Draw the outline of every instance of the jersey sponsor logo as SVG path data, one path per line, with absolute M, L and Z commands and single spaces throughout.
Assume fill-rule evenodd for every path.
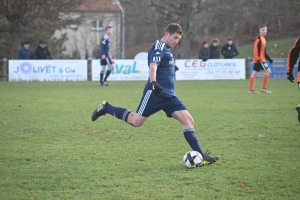
M 175 63 L 174 59 L 173 59 L 169 61 L 170 66 L 171 65 L 175 65 Z

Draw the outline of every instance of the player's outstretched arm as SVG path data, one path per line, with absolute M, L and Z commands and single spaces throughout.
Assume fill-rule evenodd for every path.
M 150 67 L 149 71 L 149 75 L 150 83 L 152 88 L 151 88 L 153 91 L 155 95 L 160 96 L 161 96 L 161 92 L 163 89 L 156 81 L 156 75 L 157 67 L 158 67 L 157 63 L 151 63 L 149 69 Z

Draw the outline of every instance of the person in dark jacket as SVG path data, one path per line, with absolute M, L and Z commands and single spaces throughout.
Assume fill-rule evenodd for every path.
M 199 51 L 198 58 L 204 60 L 202 61 L 206 61 L 208 60 L 210 56 L 210 52 L 209 45 L 207 42 L 203 42 L 203 44 Z
M 227 42 L 228 43 L 224 45 L 221 50 L 221 54 L 223 55 L 225 59 L 228 58 L 232 58 L 238 56 L 239 53 L 236 47 L 233 43 L 232 39 L 230 38 L 228 38 Z
M 18 54 L 17 59 L 24 59 L 22 60 L 26 59 L 24 60 L 28 59 L 32 59 L 33 58 L 32 51 L 28 48 L 30 47 L 30 43 L 28 42 L 24 42 L 24 47 L 19 50 Z
M 220 53 L 219 48 L 218 44 L 219 46 L 219 41 L 216 37 L 215 40 L 214 38 L 210 47 L 210 59 L 219 59 L 220 57 Z
M 49 50 L 46 46 L 45 42 L 44 40 L 40 40 L 39 43 L 39 47 L 38 45 L 36 49 L 35 49 L 33 58 L 36 59 L 47 59 L 48 56 L 50 60 L 51 58 L 52 60 L 52 55 Z

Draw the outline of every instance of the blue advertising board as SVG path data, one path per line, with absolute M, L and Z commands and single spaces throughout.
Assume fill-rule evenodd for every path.
M 285 79 L 286 77 L 286 72 L 287 58 L 273 58 L 273 63 L 271 64 L 267 61 L 268 64 L 271 70 L 271 73 L 270 78 L 273 79 Z M 294 77 L 297 77 L 298 65 L 298 61 L 295 66 L 293 71 Z M 258 75 L 257 74 L 257 79 L 262 79 L 263 77 L 263 72 L 262 69 Z M 251 61 L 250 68 L 250 76 L 252 73 L 254 64 Z

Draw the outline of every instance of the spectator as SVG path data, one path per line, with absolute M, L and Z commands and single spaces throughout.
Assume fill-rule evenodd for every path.
M 19 50 L 17 59 L 24 59 L 22 60 L 26 59 L 24 60 L 28 59 L 32 59 L 33 58 L 32 51 L 28 48 L 30 47 L 30 43 L 28 42 L 24 42 L 24 47 Z
M 219 59 L 220 57 L 220 53 L 219 48 L 218 44 L 219 46 L 219 41 L 216 37 L 215 40 L 214 38 L 210 47 L 210 59 Z
M 239 53 L 236 47 L 233 43 L 232 39 L 230 38 L 228 38 L 227 42 L 228 43 L 224 45 L 221 50 L 221 54 L 223 55 L 225 59 L 228 58 L 232 58 L 238 56 Z
M 47 48 L 44 40 L 40 40 L 39 43 L 39 47 L 38 45 L 36 49 L 35 49 L 33 58 L 36 59 L 47 59 L 48 56 L 50 60 L 51 58 L 52 60 L 52 56 L 48 48 Z
M 210 52 L 209 45 L 207 42 L 203 42 L 203 44 L 199 51 L 199 55 L 198 58 L 204 60 L 202 61 L 206 61 L 208 60 L 210 56 Z

